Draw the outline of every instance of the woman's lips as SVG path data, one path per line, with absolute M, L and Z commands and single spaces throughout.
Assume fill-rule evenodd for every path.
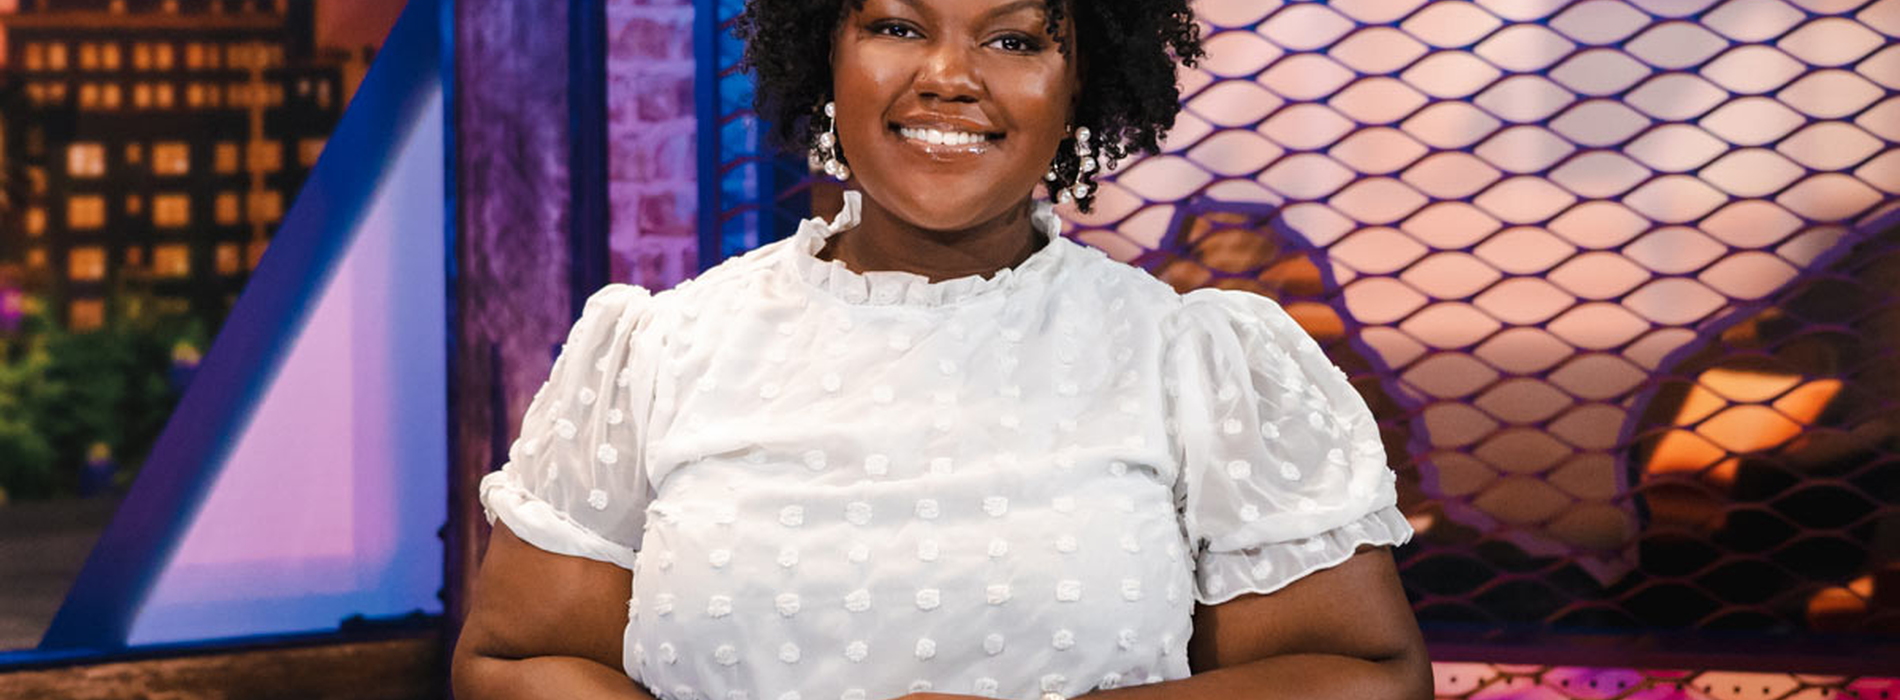
M 984 155 L 996 149 L 997 145 L 1004 137 L 1000 135 L 995 135 L 983 140 L 970 143 L 956 144 L 945 143 L 940 144 L 907 136 L 901 133 L 899 126 L 892 125 L 887 131 L 898 141 L 903 149 L 937 162 L 951 162 Z

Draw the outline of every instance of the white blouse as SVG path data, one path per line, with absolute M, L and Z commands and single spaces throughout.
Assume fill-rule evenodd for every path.
M 612 562 L 634 571 L 623 657 L 625 672 L 663 699 L 882 700 L 921 689 L 1017 699 L 1185 678 L 1193 605 L 1271 591 L 1350 557 L 1358 544 L 1397 545 L 1410 540 L 1373 417 L 1344 376 L 1274 301 L 1251 293 L 1203 290 L 1182 295 L 1145 273 L 1060 236 L 1060 219 L 1038 202 L 1033 221 L 1048 243 L 1014 269 L 934 283 L 898 270 L 857 273 L 815 256 L 829 236 L 857 225 L 860 194 L 848 191 L 839 217 L 804 221 L 795 236 L 737 257 L 666 293 L 615 283 L 589 298 L 502 469 L 484 478 L 479 492 L 489 518 L 546 551 Z

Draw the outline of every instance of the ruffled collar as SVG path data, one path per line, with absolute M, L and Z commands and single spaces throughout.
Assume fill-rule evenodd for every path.
M 817 257 L 829 238 L 860 224 L 861 192 L 848 190 L 843 193 L 843 208 L 830 222 L 816 216 L 803 220 L 788 247 L 794 272 L 807 283 L 851 304 L 930 306 L 953 304 L 981 295 L 1014 288 L 1029 280 L 1048 277 L 1073 243 L 1061 235 L 1061 221 L 1048 201 L 1033 200 L 1031 214 L 1032 226 L 1050 240 L 1021 264 L 999 270 L 988 277 L 973 275 L 935 282 L 922 275 L 897 270 L 854 272 L 837 260 L 824 260 Z

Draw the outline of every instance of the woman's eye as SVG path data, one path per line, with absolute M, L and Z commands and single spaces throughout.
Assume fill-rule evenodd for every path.
M 897 23 L 886 22 L 873 25 L 872 29 L 872 33 L 890 36 L 897 38 L 909 38 L 916 35 L 914 29 L 906 25 Z
M 992 42 L 1006 51 L 1021 53 L 1033 53 L 1041 49 L 1041 43 L 1024 36 L 1012 35 L 998 38 Z

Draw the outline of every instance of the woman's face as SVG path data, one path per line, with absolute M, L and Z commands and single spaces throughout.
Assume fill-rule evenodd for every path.
M 878 205 L 912 225 L 942 231 L 966 229 L 1002 215 L 1025 199 L 1047 170 L 1063 138 L 1079 83 L 1076 66 L 1047 33 L 1043 0 L 866 0 L 863 9 L 848 13 L 835 36 L 832 63 L 839 140 L 859 188 Z

